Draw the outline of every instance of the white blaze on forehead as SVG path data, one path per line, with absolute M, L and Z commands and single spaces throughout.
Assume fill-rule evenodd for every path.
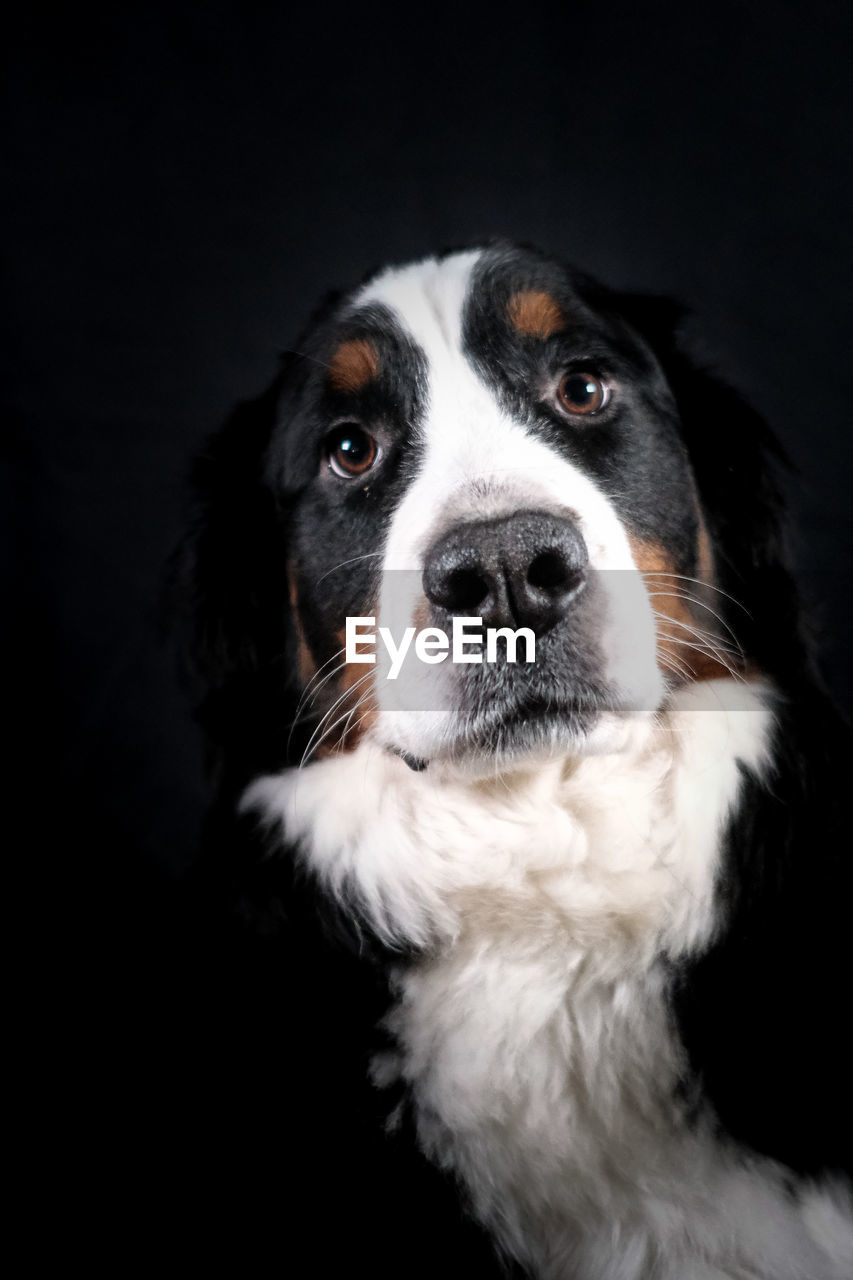
M 392 601 L 384 590 L 379 607 L 383 622 L 394 629 L 411 622 L 420 594 L 419 577 L 430 546 L 456 523 L 509 515 L 520 510 L 541 510 L 574 519 L 585 539 L 592 571 L 622 571 L 603 574 L 610 607 L 601 640 L 607 675 L 630 699 L 652 707 L 663 693 L 656 658 L 654 622 L 646 593 L 633 558 L 626 531 L 612 503 L 591 478 L 506 412 L 492 388 L 478 375 L 463 350 L 463 313 L 480 252 L 467 252 L 387 271 L 363 289 L 356 304 L 380 303 L 390 309 L 401 329 L 413 340 L 425 358 L 428 397 L 420 430 L 421 465 L 392 518 L 385 547 L 383 571 L 408 570 L 416 572 L 396 576 Z M 438 668 L 418 673 L 438 691 L 449 677 Z M 411 717 L 404 736 L 408 739 L 415 720 Z M 405 575 L 409 586 L 401 593 L 400 582 Z M 436 713 L 442 721 L 451 712 Z
M 635 569 L 627 535 L 611 503 L 592 480 L 505 412 L 491 388 L 479 377 L 463 351 L 462 324 L 464 307 L 480 252 L 467 252 L 439 261 L 432 259 L 384 273 L 365 288 L 356 301 L 381 303 L 394 312 L 396 321 L 422 351 L 426 361 L 428 404 L 421 430 L 423 463 L 394 518 L 386 548 L 385 569 L 420 569 L 429 546 L 447 527 L 459 521 L 505 515 L 529 506 L 572 516 L 579 522 L 594 569 Z

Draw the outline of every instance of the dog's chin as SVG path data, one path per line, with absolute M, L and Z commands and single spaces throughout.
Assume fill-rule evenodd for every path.
M 456 716 L 437 733 L 426 733 L 419 742 L 420 735 L 405 733 L 397 741 L 395 735 L 385 744 L 415 772 L 441 769 L 441 773 L 456 773 L 472 779 L 491 777 L 529 768 L 549 760 L 563 760 L 624 750 L 637 719 L 637 713 L 600 699 L 586 701 L 522 705 L 509 711 L 496 706 L 478 715 Z

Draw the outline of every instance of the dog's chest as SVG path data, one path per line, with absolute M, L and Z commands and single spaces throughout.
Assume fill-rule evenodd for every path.
M 396 976 L 396 1001 L 386 1020 L 397 1049 L 376 1064 L 377 1081 L 402 1076 L 414 1101 L 421 1141 L 432 1156 L 463 1179 L 477 1213 L 513 1253 L 540 1275 L 651 1276 L 648 1260 L 669 1232 L 678 1252 L 701 1220 L 716 1235 L 720 1204 L 745 1219 L 723 1229 L 750 1238 L 756 1216 L 776 1214 L 780 1193 L 733 1169 L 704 1131 L 687 1125 L 678 1089 L 684 1063 L 667 1007 L 665 968 L 705 944 L 715 925 L 715 889 L 724 830 L 739 794 L 742 766 L 758 771 L 766 758 L 769 718 L 760 693 L 726 710 L 721 689 L 718 709 L 681 707 L 663 724 L 642 723 L 621 750 L 568 763 L 554 760 L 508 782 L 465 782 L 434 771 L 414 776 L 401 762 L 371 748 L 258 783 L 249 799 L 283 822 L 317 878 L 381 936 L 413 946 L 421 958 Z M 613 1222 L 629 1235 L 637 1266 L 609 1270 Z
M 602 760 L 561 787 L 559 805 L 541 793 L 520 822 L 517 809 L 512 854 L 502 845 L 505 829 L 481 833 L 503 874 L 448 888 L 445 900 L 454 918 L 453 935 L 398 977 L 397 1001 L 387 1021 L 398 1048 L 398 1058 L 380 1063 L 380 1072 L 402 1074 L 414 1098 L 421 1140 L 433 1157 L 463 1178 L 479 1215 L 510 1243 L 515 1253 L 542 1239 L 570 1249 L 581 1220 L 634 1197 L 637 1181 L 671 1186 L 686 1158 L 677 1089 L 682 1062 L 667 1011 L 661 953 L 667 934 L 674 949 L 684 949 L 710 926 L 713 874 L 683 880 L 684 815 L 678 815 L 672 755 L 652 752 L 627 771 Z M 544 1261 L 538 1253 L 527 1260 L 541 1269 Z
M 530 938 L 510 945 L 470 934 L 443 955 L 418 964 L 400 977 L 396 1004 L 386 1020 L 399 1052 L 380 1063 L 377 1078 L 402 1077 L 410 1089 L 421 1143 L 432 1158 L 462 1179 L 477 1213 L 517 1257 L 545 1276 L 549 1251 L 563 1259 L 580 1248 L 583 1235 L 602 1231 L 608 1211 L 623 1220 L 634 1217 L 638 1186 L 646 1186 L 648 1197 L 668 1201 L 690 1170 L 690 1146 L 677 1094 L 681 1057 L 667 1014 L 661 970 L 639 950 L 613 942 L 608 958 L 596 964 L 568 939 L 546 950 Z M 636 971 L 624 967 L 630 951 L 635 951 Z

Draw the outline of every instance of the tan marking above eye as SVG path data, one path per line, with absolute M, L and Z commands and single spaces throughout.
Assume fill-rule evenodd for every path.
M 516 330 L 523 334 L 544 339 L 561 330 L 565 325 L 565 318 L 559 306 L 552 296 L 543 290 L 527 289 L 516 293 L 510 298 L 507 308 L 510 321 Z
M 352 339 L 342 343 L 333 354 L 329 363 L 329 380 L 336 389 L 343 392 L 352 393 L 360 390 L 376 376 L 379 365 L 378 351 L 367 339 Z

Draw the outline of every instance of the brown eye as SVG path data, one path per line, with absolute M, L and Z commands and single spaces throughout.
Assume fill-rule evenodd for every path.
M 608 390 L 599 378 L 589 373 L 581 371 L 565 374 L 558 387 L 558 395 L 562 407 L 570 413 L 578 415 L 587 415 L 594 414 L 602 408 L 608 399 Z
M 344 424 L 333 431 L 326 440 L 330 467 L 335 474 L 344 478 L 350 478 L 362 475 L 372 467 L 378 458 L 379 451 L 375 439 L 356 424 Z

